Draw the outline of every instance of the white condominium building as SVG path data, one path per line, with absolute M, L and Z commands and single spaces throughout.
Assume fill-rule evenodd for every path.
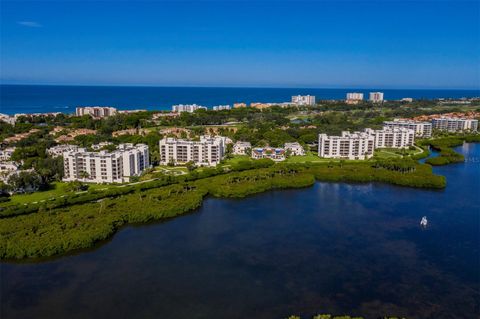
M 362 101 L 364 98 L 364 94 L 362 93 L 352 92 L 354 93 L 347 93 L 346 96 L 346 100 L 357 101 Z
M 89 152 L 82 148 L 76 150 L 63 153 L 64 161 L 64 181 L 81 181 L 97 183 L 117 183 L 128 182 L 132 176 L 139 176 L 145 169 L 150 167 L 149 156 L 149 149 L 147 145 L 141 144 L 134 145 L 132 144 L 120 144 L 116 150 L 112 152 L 101 151 L 99 152 Z
M 415 121 L 411 120 L 394 119 L 394 121 L 388 121 L 384 122 L 384 127 L 391 128 L 404 128 L 411 129 L 415 131 L 415 136 L 420 137 L 431 137 L 432 133 L 432 124 L 428 122 Z
M 305 151 L 303 147 L 297 142 L 292 142 L 294 143 L 285 143 L 284 146 L 285 151 L 290 151 L 288 152 L 292 155 L 299 156 L 303 156 L 305 155 Z
M 433 129 L 436 129 L 444 131 L 452 132 L 467 131 L 471 131 L 473 132 L 478 130 L 478 120 L 474 119 L 456 118 L 444 117 L 436 118 L 432 119 L 432 123 Z
M 202 109 L 207 110 L 207 107 L 198 105 L 196 104 L 191 104 L 183 105 L 185 104 L 180 104 L 178 105 L 173 105 L 172 107 L 172 111 L 175 112 L 179 112 L 177 113 L 184 112 L 192 113 L 195 112 L 197 110 Z
M 384 98 L 384 93 L 382 92 L 370 92 L 369 95 L 369 101 L 373 102 L 374 103 L 379 103 L 383 102 Z
M 230 110 L 231 108 L 231 106 L 229 105 L 219 105 L 217 106 L 213 106 L 213 110 L 215 111 L 226 110 Z
M 298 95 L 296 96 L 292 96 L 292 104 L 301 105 L 315 105 L 315 96 L 308 95 L 302 96 L 303 95 Z
M 352 133 L 344 131 L 341 136 L 328 136 L 325 134 L 319 134 L 318 156 L 325 158 L 334 158 L 354 160 L 362 160 L 367 159 L 373 156 L 375 139 L 374 141 L 374 136 L 364 132 L 354 132 Z
M 225 152 L 225 138 L 219 137 L 201 136 L 199 141 L 186 140 L 173 138 L 165 138 L 159 141 L 160 151 L 160 164 L 165 165 L 172 163 L 176 165 L 191 162 L 198 166 L 216 166 L 224 158 Z
M 248 155 L 248 152 L 251 148 L 251 144 L 250 142 L 238 141 L 233 145 L 233 154 L 236 155 Z
M 117 109 L 113 107 L 91 106 L 87 106 L 89 107 L 77 107 L 76 110 L 76 116 L 80 116 L 89 115 L 93 117 L 98 118 L 106 117 L 114 115 L 117 113 Z
M 374 142 L 375 148 L 407 148 L 414 145 L 415 130 L 404 128 L 390 128 L 386 127 L 381 130 L 377 130 L 367 129 L 365 131 L 368 135 L 374 136 Z

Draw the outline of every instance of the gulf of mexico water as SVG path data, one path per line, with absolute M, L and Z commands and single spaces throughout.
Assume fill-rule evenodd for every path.
M 386 100 L 393 100 L 408 97 L 418 99 L 451 98 L 473 97 L 480 96 L 480 90 L 425 90 L 403 89 L 363 89 L 281 88 L 241 88 L 189 87 L 143 87 L 113 86 L 64 86 L 42 85 L 0 85 L 0 114 L 55 112 L 73 113 L 76 106 L 96 105 L 105 106 L 112 106 L 123 109 L 170 110 L 172 105 L 177 104 L 195 103 L 210 107 L 216 105 L 232 104 L 238 102 L 283 102 L 290 101 L 292 95 L 304 95 L 308 94 L 316 96 L 317 100 L 332 99 L 344 99 L 347 92 L 363 92 L 366 98 L 369 92 L 376 91 L 384 91 Z

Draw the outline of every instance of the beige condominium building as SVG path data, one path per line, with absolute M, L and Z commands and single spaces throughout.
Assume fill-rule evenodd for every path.
M 218 137 L 201 136 L 199 141 L 173 138 L 165 138 L 159 141 L 160 151 L 160 164 L 165 165 L 169 164 L 180 165 L 192 162 L 198 166 L 216 166 L 225 157 L 225 138 L 217 136 Z
M 149 149 L 147 145 L 141 144 L 134 145 L 132 144 L 120 144 L 116 150 L 112 152 L 101 151 L 99 152 L 90 152 L 85 149 L 81 148 L 63 153 L 65 174 L 63 180 L 66 181 L 80 181 L 98 183 L 118 183 L 129 182 L 131 176 L 138 176 L 146 169 L 150 167 L 149 156 Z

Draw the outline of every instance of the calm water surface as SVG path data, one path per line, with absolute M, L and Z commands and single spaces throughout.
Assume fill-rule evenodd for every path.
M 109 242 L 92 251 L 34 264 L 2 263 L 1 268 L 1 318 L 283 318 L 291 314 L 311 315 L 318 312 L 349 313 L 373 318 L 384 313 L 420 318 L 478 318 L 480 294 L 480 190 L 480 144 L 466 144 L 458 149 L 466 155 L 466 163 L 437 168 L 437 172 L 448 177 L 448 187 L 442 191 L 419 190 L 379 184 L 349 184 L 319 183 L 308 189 L 270 192 L 240 200 L 207 199 L 202 207 L 194 213 L 168 222 L 125 228 Z M 419 229 L 419 220 L 426 214 L 431 222 L 426 230 Z
M 305 94 L 315 95 L 317 100 L 336 99 L 344 99 L 347 92 L 363 92 L 367 99 L 369 92 L 380 90 L 373 88 L 360 89 L 284 88 L 226 88 L 204 87 L 139 87 L 117 86 L 88 86 L 24 85 L 0 85 L 0 113 L 12 114 L 21 113 L 55 112 L 74 113 L 76 106 L 87 105 L 108 105 L 117 107 L 121 109 L 132 109 L 141 108 L 151 110 L 170 110 L 172 105 L 182 103 L 195 103 L 210 107 L 221 104 L 232 104 L 236 102 L 283 102 L 290 101 L 292 95 Z M 409 97 L 420 99 L 473 97 L 480 96 L 480 90 L 443 90 L 381 89 L 385 94 L 385 99 L 391 100 Z

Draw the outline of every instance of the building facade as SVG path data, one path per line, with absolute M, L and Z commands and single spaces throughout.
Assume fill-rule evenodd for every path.
M 302 96 L 303 95 L 298 95 L 296 96 L 292 96 L 292 104 L 301 105 L 311 105 L 309 106 L 315 105 L 315 96 L 308 95 Z
M 291 154 L 289 155 L 299 156 L 303 156 L 305 155 L 305 151 L 303 147 L 297 142 L 292 142 L 294 143 L 285 143 L 284 146 L 285 151 L 287 151 Z
M 282 148 L 263 147 L 265 148 L 256 148 L 252 149 L 251 156 L 254 159 L 270 159 L 274 161 L 284 161 L 286 158 L 285 150 Z
M 362 160 L 367 159 L 373 156 L 375 140 L 373 136 L 365 132 L 354 132 L 352 133 L 344 131 L 341 136 L 328 136 L 325 134 L 319 134 L 318 156 L 325 158 L 333 158 L 353 160 Z
M 247 106 L 247 104 L 246 103 L 238 102 L 239 103 L 234 103 L 233 106 L 233 108 L 246 108 Z
M 234 155 L 248 155 L 251 148 L 251 144 L 250 142 L 238 141 L 233 145 L 233 150 L 232 150 Z
M 382 103 L 384 100 L 384 93 L 382 92 L 370 92 L 369 95 L 369 101 L 375 103 Z
M 99 152 L 89 152 L 81 148 L 74 151 L 63 153 L 64 161 L 64 181 L 80 181 L 98 183 L 118 183 L 129 182 L 131 177 L 138 176 L 146 169 L 150 167 L 149 154 L 149 149 L 147 145 L 141 144 L 134 145 L 132 144 L 120 144 L 116 150 L 112 152 L 101 151 Z
M 432 124 L 428 122 L 417 121 L 409 120 L 395 119 L 392 121 L 388 121 L 384 122 L 384 127 L 391 128 L 404 128 L 411 129 L 415 131 L 415 136 L 418 137 L 431 137 L 432 133 Z
M 101 118 L 111 116 L 116 114 L 117 113 L 117 109 L 113 107 L 92 106 L 89 106 L 85 107 L 77 107 L 76 110 L 76 116 L 80 116 L 89 115 L 96 118 Z
M 415 131 L 411 129 L 403 128 L 391 128 L 385 127 L 384 129 L 378 130 L 366 129 L 365 132 L 370 135 L 374 137 L 374 144 L 375 148 L 407 148 L 414 145 Z
M 346 96 L 346 100 L 349 101 L 362 101 L 364 98 L 364 94 L 362 93 L 354 92 L 352 93 L 347 93 Z
M 172 107 L 172 111 L 177 113 L 184 112 L 192 113 L 200 109 L 207 110 L 207 107 L 198 105 L 196 104 L 185 104 L 187 105 L 181 104 L 177 104 L 179 105 L 173 105 Z
M 166 165 L 172 163 L 175 165 L 180 164 L 184 164 L 191 162 L 198 166 L 216 166 L 225 157 L 225 139 L 222 137 L 201 136 L 199 141 L 188 140 L 172 138 L 165 138 L 159 141 L 160 151 L 160 165 Z
M 229 105 L 219 105 L 217 106 L 213 106 L 213 110 L 215 111 L 226 110 L 230 110 L 231 108 L 231 106 Z
M 467 131 L 476 132 L 478 129 L 478 120 L 474 119 L 459 118 L 445 117 L 436 118 L 432 119 L 432 125 L 433 129 L 451 132 L 456 132 Z

